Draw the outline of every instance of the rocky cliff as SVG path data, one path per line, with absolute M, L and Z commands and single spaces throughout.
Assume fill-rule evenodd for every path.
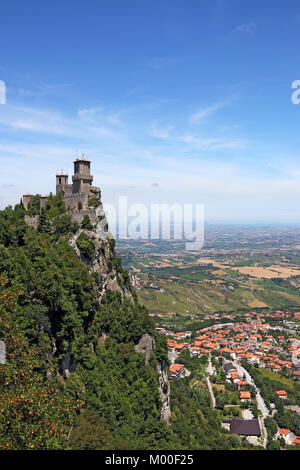
M 136 300 L 127 272 L 123 270 L 120 260 L 115 253 L 115 241 L 108 228 L 108 223 L 103 208 L 102 203 L 96 208 L 92 207 L 84 212 L 90 219 L 90 225 L 86 228 L 80 228 L 69 240 L 69 244 L 75 251 L 80 260 L 85 264 L 91 274 L 95 277 L 97 288 L 98 301 L 100 302 L 107 291 L 116 291 L 120 293 L 123 299 L 127 297 L 133 304 Z M 161 415 L 168 425 L 170 424 L 171 413 L 170 408 L 170 386 L 166 361 L 162 360 L 157 369 L 159 375 L 158 388 L 162 404 Z M 135 346 L 136 352 L 145 355 L 145 364 L 148 365 L 151 354 L 155 348 L 155 339 L 146 333 Z M 68 367 L 71 365 L 66 361 Z
M 89 217 L 90 223 L 87 228 L 81 228 L 69 239 L 69 243 L 73 248 L 82 262 L 86 265 L 90 272 L 95 277 L 98 289 L 98 299 L 100 301 L 107 290 L 114 290 L 120 292 L 123 297 L 128 297 L 133 303 L 132 289 L 128 278 L 122 269 L 121 264 L 115 253 L 115 242 L 112 235 L 109 231 L 102 204 L 95 209 L 92 206 L 89 210 L 85 211 L 85 215 Z M 84 240 L 83 247 L 90 247 L 90 250 L 82 248 L 81 240 Z

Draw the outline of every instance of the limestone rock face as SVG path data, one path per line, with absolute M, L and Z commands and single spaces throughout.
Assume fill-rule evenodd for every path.
M 160 365 L 156 367 L 159 373 L 159 391 L 161 399 L 162 405 L 161 414 L 162 418 L 166 421 L 167 425 L 170 425 L 171 414 L 170 403 L 170 384 L 168 374 L 168 369 L 166 361 L 162 361 Z
M 0 340 L 0 364 L 5 364 L 6 362 L 6 347 L 4 341 Z
M 150 357 L 151 353 L 153 350 L 154 346 L 154 342 L 153 338 L 150 335 L 146 334 L 141 337 L 141 338 L 139 342 L 135 347 L 136 352 L 144 354 L 145 358 L 145 363 L 148 364 Z
M 133 303 L 133 298 L 128 285 L 121 285 L 121 277 L 114 264 L 114 240 L 112 235 L 109 231 L 102 204 L 97 209 L 91 208 L 86 212 L 94 228 L 90 230 L 80 228 L 69 240 L 69 243 L 73 248 L 80 259 L 87 267 L 91 274 L 95 273 L 99 277 L 98 290 L 99 294 L 98 299 L 100 301 L 107 290 L 112 290 L 120 292 L 122 298 L 126 297 Z M 91 259 L 81 253 L 77 243 L 77 240 L 83 232 L 89 239 L 94 247 L 94 254 Z
M 108 225 L 102 205 L 95 208 L 91 208 L 86 212 L 89 216 L 94 229 L 89 230 L 80 228 L 69 240 L 69 243 L 73 248 L 80 259 L 86 266 L 91 274 L 95 274 L 98 279 L 98 297 L 99 303 L 107 290 L 112 290 L 120 292 L 122 298 L 126 297 L 134 304 L 134 300 L 129 285 L 121 281 L 121 276 L 114 263 L 114 241 L 112 235 L 108 230 Z M 162 404 L 161 416 L 169 426 L 170 424 L 171 413 L 170 408 L 170 385 L 168 375 L 167 363 L 164 361 L 157 367 L 158 377 L 158 388 Z M 139 342 L 135 347 L 135 352 L 145 355 L 145 364 L 148 364 L 151 354 L 155 347 L 155 340 L 148 333 L 141 337 Z M 77 241 L 82 233 L 93 243 L 94 251 L 94 255 L 90 258 L 86 257 L 80 250 L 78 246 Z M 69 363 L 64 371 L 65 375 L 69 372 Z M 103 337 L 100 341 L 105 340 Z
M 157 370 L 159 375 L 159 379 L 158 388 L 161 400 L 162 405 L 161 412 L 161 417 L 166 421 L 167 425 L 170 425 L 171 412 L 170 407 L 170 384 L 168 374 L 168 369 L 166 361 L 162 361 L 158 367 L 157 365 Z M 145 364 L 148 364 L 151 354 L 154 349 L 155 343 L 154 339 L 150 335 L 146 334 L 141 337 L 139 343 L 135 347 L 136 353 L 142 353 L 145 357 Z

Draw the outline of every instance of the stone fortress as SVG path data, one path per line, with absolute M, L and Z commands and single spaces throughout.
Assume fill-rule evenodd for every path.
M 74 173 L 72 177 L 72 184 L 69 184 L 68 179 L 68 175 L 62 171 L 61 173 L 56 175 L 56 196 L 60 193 L 62 194 L 62 198 L 67 208 L 71 209 L 72 220 L 76 221 L 80 223 L 85 215 L 89 215 L 92 222 L 96 223 L 96 214 L 95 207 L 101 205 L 101 193 L 100 188 L 93 186 L 92 187 L 93 177 L 90 173 L 90 169 L 91 161 L 86 159 L 83 154 L 81 158 L 77 158 L 74 162 Z M 34 216 L 25 215 L 25 220 L 27 224 L 35 228 L 37 228 L 39 217 L 38 215 Z M 34 196 L 28 193 L 23 195 L 22 201 L 25 209 L 27 210 L 33 197 Z M 40 212 L 44 206 L 49 196 L 40 196 Z

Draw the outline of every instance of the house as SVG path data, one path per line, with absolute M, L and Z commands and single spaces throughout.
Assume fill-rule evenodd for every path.
M 287 399 L 287 392 L 284 390 L 277 390 L 276 392 L 277 396 L 283 399 Z
M 176 352 L 180 352 L 179 353 L 186 349 L 186 344 L 180 343 L 178 345 L 177 343 L 174 347 Z
M 169 367 L 169 376 L 170 380 L 173 379 L 177 380 L 177 379 L 181 378 L 184 374 L 184 364 L 180 364 L 176 363 Z
M 200 348 L 195 346 L 191 347 L 189 350 L 191 358 L 192 357 L 198 357 L 200 353 Z
M 223 353 L 231 354 L 234 352 L 230 349 L 225 347 L 218 350 L 220 351 L 218 352 Z
M 237 371 L 231 371 L 230 373 L 230 377 L 233 382 L 235 383 L 239 381 L 240 381 L 241 378 Z
M 293 445 L 300 445 L 300 437 L 296 437 L 292 442 Z
M 245 402 L 246 401 L 251 399 L 251 393 L 247 391 L 240 391 L 240 397 L 241 401 Z
M 257 418 L 253 419 L 245 419 L 235 418 L 230 421 L 230 431 L 235 434 L 242 436 L 255 436 L 260 437 L 261 433 L 259 422 Z
M 300 380 L 300 371 L 293 371 L 292 375 L 293 373 L 293 378 L 296 380 Z
M 206 349 L 202 348 L 201 347 L 200 352 L 201 355 L 208 354 L 210 351 Z
M 281 436 L 284 440 L 286 444 L 291 445 L 293 445 L 292 444 L 296 437 L 294 433 L 288 429 L 284 428 L 281 428 L 279 432 L 280 438 Z
M 236 384 L 238 387 L 239 388 L 243 386 L 247 386 L 248 385 L 247 381 L 242 380 L 238 380 L 236 383 Z

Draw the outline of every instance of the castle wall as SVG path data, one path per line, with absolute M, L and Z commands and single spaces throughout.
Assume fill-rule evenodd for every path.
M 81 191 L 81 180 L 78 179 L 78 180 L 73 181 L 72 190 L 74 194 L 80 193 Z
M 67 197 L 72 195 L 73 191 L 73 185 L 71 184 L 57 184 L 56 187 L 56 195 L 60 193 Z
M 79 193 L 77 194 L 72 194 L 71 196 L 63 197 L 66 207 L 80 211 L 88 208 L 88 194 L 86 193 Z
M 48 197 L 49 196 L 41 196 L 40 201 L 40 210 L 42 210 L 43 206 L 44 208 Z
M 37 230 L 39 221 L 39 215 L 32 216 L 26 215 L 25 216 L 25 223 L 29 226 Z
M 96 214 L 95 209 L 90 207 L 91 208 L 84 209 L 80 211 L 76 210 L 73 211 L 71 217 L 72 217 L 72 221 L 75 221 L 80 224 L 82 221 L 85 215 L 88 215 L 92 224 L 96 224 L 97 222 L 97 218 Z

